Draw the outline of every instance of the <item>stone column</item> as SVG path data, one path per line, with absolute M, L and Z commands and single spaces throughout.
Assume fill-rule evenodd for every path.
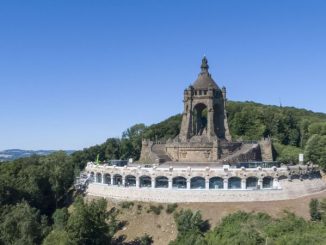
M 278 177 L 275 177 L 273 181 L 273 187 L 274 189 L 278 189 L 279 188 L 279 184 Z
M 136 187 L 139 188 L 140 186 L 140 182 L 139 184 L 140 181 L 138 176 L 136 176 Z
M 113 186 L 114 182 L 114 175 L 111 175 L 111 180 L 110 178 L 111 186 Z
M 151 177 L 151 188 L 155 188 L 155 177 Z
M 101 174 L 102 178 L 102 184 L 105 184 L 105 178 L 104 173 Z
M 208 191 L 209 187 L 209 179 L 205 179 L 205 189 L 207 189 Z
M 122 176 L 122 186 L 125 187 L 125 176 Z
M 259 178 L 258 181 L 258 185 L 259 187 L 257 188 L 262 189 L 263 188 L 262 184 L 263 182 L 262 178 Z
M 226 190 L 228 189 L 228 179 L 227 178 L 223 180 L 223 189 Z
M 190 179 L 187 179 L 187 189 L 190 189 L 191 188 L 191 184 Z
M 209 99 L 207 105 L 207 136 L 210 138 L 215 135 L 214 128 L 214 117 L 213 100 L 211 99 Z M 211 90 L 209 90 L 208 93 L 209 96 L 213 97 L 213 91 Z
M 246 179 L 241 179 L 241 189 L 244 190 L 246 189 Z
M 168 189 L 172 189 L 173 188 L 172 183 L 173 185 L 172 179 L 173 178 L 169 179 L 168 180 Z

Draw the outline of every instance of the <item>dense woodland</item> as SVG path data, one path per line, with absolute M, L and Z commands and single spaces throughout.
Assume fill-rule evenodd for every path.
M 121 138 L 109 138 L 105 143 L 82 150 L 69 155 L 63 152 L 57 152 L 47 156 L 34 156 L 0 164 L 0 245 L 15 244 L 122 244 L 112 237 L 121 225 L 116 219 L 116 209 L 107 211 L 105 199 L 86 203 L 74 193 L 72 186 L 75 177 L 84 168 L 87 161 L 94 161 L 98 155 L 101 162 L 110 159 L 118 159 L 139 158 L 142 138 L 155 139 L 165 139 L 175 137 L 179 132 L 181 116 L 176 115 L 160 123 L 149 126 L 137 124 L 124 131 Z M 311 203 L 312 221 L 306 221 L 288 213 L 279 219 L 274 219 L 266 214 L 236 213 L 228 216 L 212 230 L 207 223 L 201 219 L 200 213 L 191 213 L 191 211 L 180 211 L 175 214 L 175 219 L 178 226 L 178 238 L 170 244 L 325 244 L 326 238 L 325 218 L 326 202 L 315 201 Z M 311 161 L 326 169 L 326 114 L 312 112 L 307 110 L 284 107 L 267 106 L 251 102 L 228 102 L 227 109 L 230 128 L 234 140 L 240 139 L 247 140 L 258 140 L 264 137 L 272 137 L 277 160 L 287 163 L 297 163 L 298 153 L 305 152 L 305 161 Z M 131 244 L 151 244 L 151 238 L 143 234 Z

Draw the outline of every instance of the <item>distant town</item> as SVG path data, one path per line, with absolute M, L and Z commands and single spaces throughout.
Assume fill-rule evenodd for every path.
M 0 162 L 15 160 L 16 159 L 25 157 L 29 157 L 33 155 L 36 155 L 45 156 L 50 154 L 56 152 L 56 150 L 29 150 L 13 149 L 10 149 L 6 150 L 0 151 Z M 65 150 L 66 153 L 70 155 L 71 154 L 75 151 L 73 150 Z

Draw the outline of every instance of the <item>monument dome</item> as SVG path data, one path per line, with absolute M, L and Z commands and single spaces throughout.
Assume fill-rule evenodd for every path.
M 211 75 L 208 71 L 209 67 L 208 62 L 206 57 L 204 56 L 202 60 L 201 68 L 201 72 L 199 73 L 198 77 L 193 84 L 194 89 L 207 89 L 211 88 L 215 89 L 219 89 L 219 88 L 215 82 L 211 77 Z

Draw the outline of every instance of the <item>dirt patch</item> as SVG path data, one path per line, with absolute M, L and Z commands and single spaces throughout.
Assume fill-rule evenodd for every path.
M 147 211 L 151 205 L 158 206 L 159 204 L 155 203 L 133 202 L 134 205 L 128 208 L 122 208 L 118 201 L 108 200 L 108 208 L 116 207 L 121 211 L 118 216 L 119 220 L 128 222 L 115 236 L 126 236 L 126 241 L 130 241 L 147 233 L 148 235 L 153 236 L 154 244 L 161 245 L 166 245 L 177 236 L 176 226 L 173 218 L 173 214 L 167 214 L 166 211 L 167 204 L 162 204 L 163 208 L 164 208 L 159 215 L 152 213 L 148 213 Z M 322 192 L 299 198 L 290 200 L 275 201 L 257 202 L 218 203 L 179 203 L 177 210 L 190 208 L 188 209 L 195 211 L 199 210 L 202 214 L 204 219 L 207 219 L 213 228 L 225 215 L 241 210 L 248 212 L 265 212 L 275 217 L 282 215 L 283 211 L 287 210 L 306 219 L 310 219 L 309 210 L 309 203 L 312 198 L 318 198 L 319 199 L 326 198 L 326 191 L 322 191 Z M 88 197 L 88 199 L 92 199 L 92 197 Z

